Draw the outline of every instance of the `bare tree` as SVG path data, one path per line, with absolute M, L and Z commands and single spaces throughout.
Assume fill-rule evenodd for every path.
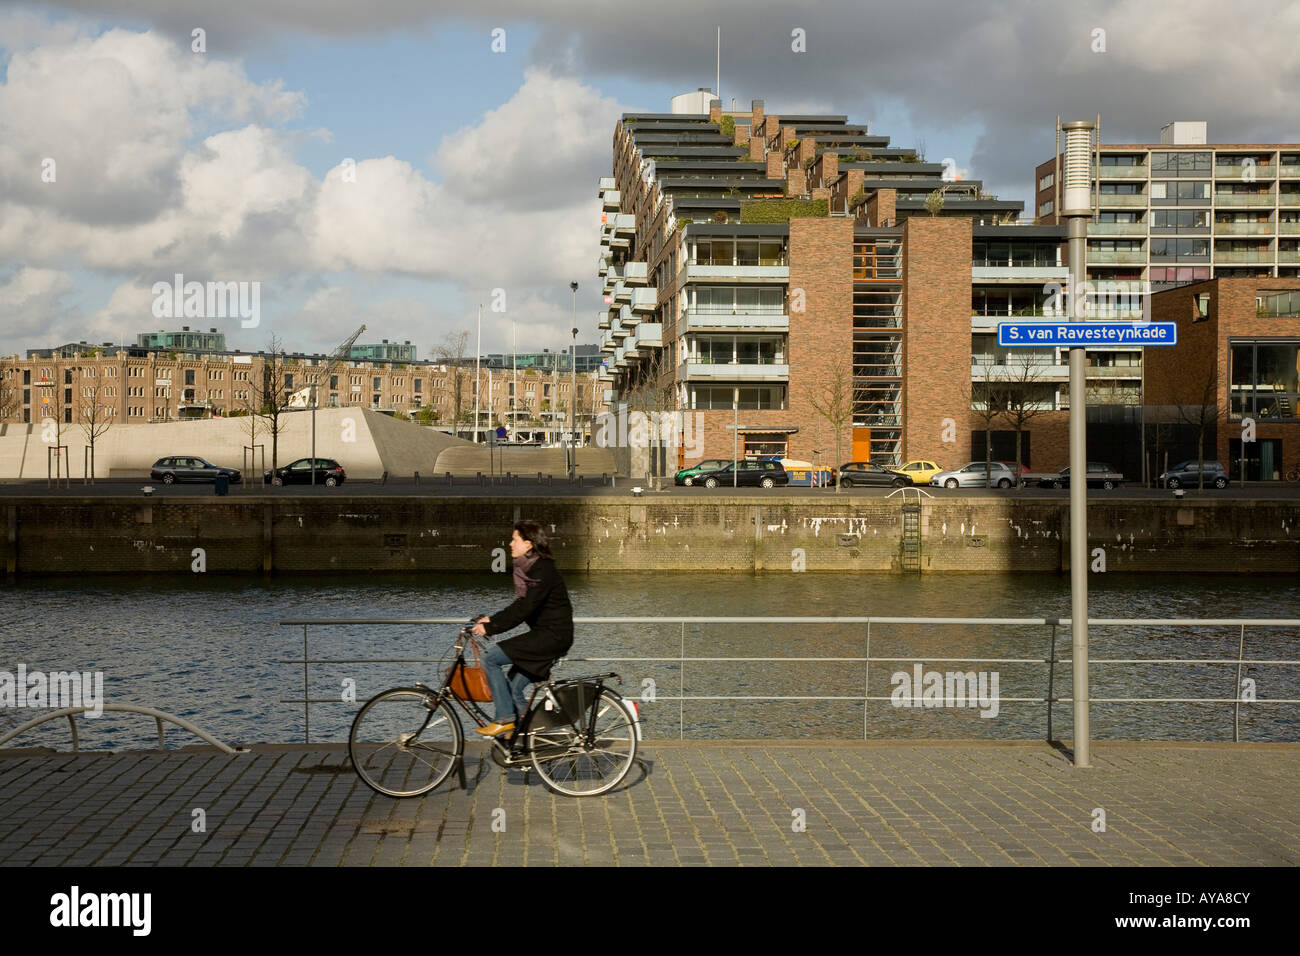
M 448 333 L 441 342 L 433 346 L 430 351 L 433 360 L 446 365 L 448 374 L 448 383 L 444 388 L 444 393 L 448 396 L 452 409 L 453 430 L 457 429 L 462 419 L 465 405 L 465 386 L 467 378 L 472 374 L 466 365 L 470 333 L 467 329 Z
M 292 390 L 285 382 L 286 371 L 287 365 L 282 343 L 277 336 L 272 335 L 264 359 L 260 375 L 254 374 L 250 389 L 251 409 L 254 417 L 262 418 L 262 429 L 271 437 L 271 460 L 273 473 L 278 467 L 278 439 L 285 425 L 283 417 L 289 409 Z
M 923 205 L 932 217 L 938 216 L 944 205 L 944 190 L 941 188 L 935 190 L 927 195 Z
M 991 365 L 983 365 L 983 377 L 973 377 L 971 385 L 971 410 L 982 423 L 985 434 L 986 458 L 986 487 L 991 486 L 992 442 L 992 423 L 1006 412 L 1006 390 L 1001 382 L 995 382 L 990 375 Z
M 630 411 L 640 411 L 652 423 L 649 447 L 649 475 L 662 476 L 666 470 L 666 448 L 663 440 L 662 427 L 664 413 L 676 410 L 671 386 L 665 384 L 665 376 L 668 371 L 663 348 L 651 348 L 647 357 L 641 360 L 637 378 L 630 383 L 623 396 Z M 594 380 L 592 390 L 594 399 Z
M 1024 466 L 1022 436 L 1029 423 L 1043 412 L 1050 410 L 1050 402 L 1046 409 L 1037 394 L 1043 366 L 1033 361 L 1033 355 L 1019 353 L 1014 361 L 1008 364 L 1008 375 L 1005 383 L 1004 402 L 999 414 L 1015 431 L 1015 464 L 1018 470 Z M 1017 481 L 1021 480 L 1022 474 L 1017 474 Z
M 810 399 L 810 403 L 819 417 L 826 421 L 831 428 L 835 445 L 835 463 L 843 461 L 842 444 L 846 426 L 852 421 L 855 399 L 852 369 L 848 361 L 843 359 L 833 367 L 826 385 L 820 394 L 814 394 Z M 836 482 L 836 493 L 840 493 L 841 483 Z
M 103 404 L 99 401 L 101 392 L 104 387 L 96 377 L 94 385 L 82 386 L 82 400 L 78 409 L 78 422 L 83 432 L 89 451 L 90 470 L 89 479 L 92 484 L 96 476 L 95 449 L 97 440 L 107 432 L 114 423 L 112 406 Z
M 1219 400 L 1216 362 L 1212 353 L 1208 360 L 1200 364 L 1162 364 L 1159 371 L 1154 374 L 1158 388 L 1157 393 L 1162 395 L 1168 402 L 1155 407 L 1155 420 L 1189 426 L 1197 432 L 1198 488 L 1204 489 L 1204 445 L 1207 432 L 1227 419 L 1227 410 Z

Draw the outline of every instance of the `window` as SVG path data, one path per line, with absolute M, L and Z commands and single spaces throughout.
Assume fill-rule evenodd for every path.
M 1138 154 L 1105 155 L 1100 156 L 1100 165 L 1103 167 L 1129 167 L 1141 165 L 1142 156 Z
M 1230 343 L 1229 406 L 1231 418 L 1238 419 L 1245 415 L 1261 420 L 1296 420 L 1300 415 L 1297 404 L 1300 400 L 1300 385 L 1297 362 L 1300 358 L 1300 341 L 1261 340 Z
M 1038 214 L 1040 217 L 1050 215 L 1054 212 L 1054 200 L 1049 200 L 1040 204 L 1038 208 Z
M 420 394 L 422 390 L 422 378 L 414 378 L 414 391 L 416 394 Z
M 381 387 L 381 379 L 378 377 L 372 377 L 372 390 L 379 390 Z
M 287 390 L 293 388 L 293 377 L 292 373 L 284 373 L 284 388 Z
M 195 370 L 191 369 L 186 369 L 184 373 L 184 385 L 191 386 L 195 384 Z
M 1052 188 L 1055 184 L 1054 173 L 1049 173 L 1039 179 L 1039 190 L 1042 191 Z

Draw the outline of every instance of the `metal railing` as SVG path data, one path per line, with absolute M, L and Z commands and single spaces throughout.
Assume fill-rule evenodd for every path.
M 895 700 L 894 695 L 882 696 L 869 694 L 872 664 L 988 664 L 1039 665 L 1046 668 L 1046 694 L 1041 697 L 998 697 L 999 703 L 1045 704 L 1049 741 L 1052 737 L 1053 704 L 1073 704 L 1073 697 L 1056 697 L 1056 666 L 1073 664 L 1072 658 L 1056 656 L 1059 629 L 1070 629 L 1070 618 L 967 618 L 846 616 L 842 617 L 714 617 L 628 616 L 624 617 L 574 617 L 574 624 L 611 625 L 637 624 L 681 626 L 678 656 L 631 656 L 565 657 L 568 663 L 615 663 L 676 664 L 679 671 L 677 696 L 655 695 L 655 701 L 679 702 L 679 737 L 684 739 L 685 705 L 687 701 L 828 701 L 864 703 L 863 739 L 869 735 L 870 704 Z M 1300 619 L 1147 619 L 1089 618 L 1088 629 L 1122 627 L 1239 628 L 1236 657 L 1208 658 L 1089 657 L 1089 667 L 1144 664 L 1179 665 L 1215 665 L 1237 668 L 1233 697 L 1088 697 L 1091 704 L 1155 703 L 1166 704 L 1233 704 L 1233 741 L 1239 743 L 1241 704 L 1300 704 L 1300 698 L 1246 698 L 1241 691 L 1244 666 L 1300 666 L 1300 660 L 1245 658 L 1246 628 L 1300 628 Z M 772 657 L 686 656 L 687 624 L 792 625 L 863 625 L 863 655 Z M 773 664 L 800 663 L 832 663 L 863 666 L 862 694 L 728 695 L 685 695 L 686 665 L 704 663 Z M 872 628 L 884 625 L 963 626 L 1029 626 L 1049 629 L 1047 656 L 1017 657 L 924 657 L 873 656 L 871 652 Z M 313 665 L 446 664 L 446 658 L 314 658 L 310 656 L 309 631 L 311 627 L 366 626 L 464 625 L 465 617 L 448 618 L 364 619 L 295 619 L 280 621 L 281 626 L 302 627 L 302 657 L 276 663 L 302 666 L 302 698 L 281 698 L 280 704 L 303 704 L 305 738 L 310 743 L 310 707 L 316 705 L 345 703 L 337 698 L 311 698 L 309 668 Z

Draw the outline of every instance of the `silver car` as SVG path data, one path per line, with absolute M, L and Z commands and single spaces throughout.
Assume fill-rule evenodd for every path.
M 1013 471 L 1004 464 L 995 461 L 990 464 L 981 461 L 971 463 L 957 470 L 941 472 L 935 475 L 930 482 L 930 486 L 947 488 L 968 487 L 987 487 L 1010 488 L 1016 483 Z

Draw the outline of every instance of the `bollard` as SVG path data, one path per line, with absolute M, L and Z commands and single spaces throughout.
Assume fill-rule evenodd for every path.
M 418 486 L 420 483 L 420 475 L 418 471 L 414 471 L 414 484 Z
M 381 484 L 386 484 L 388 479 L 388 474 L 387 470 L 383 470 L 381 477 Z
M 449 488 L 451 488 L 453 483 L 452 474 L 448 471 L 446 474 L 447 483 Z
M 480 487 L 484 487 L 484 477 L 481 471 L 475 473 Z

